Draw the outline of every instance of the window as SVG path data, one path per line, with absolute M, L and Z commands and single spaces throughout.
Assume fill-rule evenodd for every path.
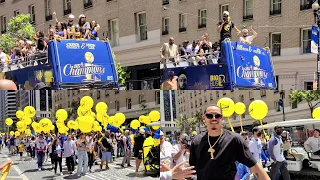
M 92 0 L 84 0 L 83 4 L 84 2 L 84 9 L 85 9 L 89 8 L 93 6 Z
M 210 94 L 210 101 L 214 100 L 213 99 L 213 96 L 211 92 Z
M 244 15 L 243 19 L 245 20 L 252 19 L 253 17 L 253 0 L 244 0 Z
M 225 11 L 229 11 L 228 4 L 222 4 L 224 5 L 220 5 L 220 10 L 219 19 L 222 19 L 223 15 L 224 10 Z
M 105 96 L 108 97 L 109 95 L 109 91 L 105 91 Z
M 193 108 L 193 102 L 191 102 L 191 108 Z
M 202 99 L 200 98 L 199 102 L 200 100 L 200 106 L 202 106 Z
M 6 30 L 7 26 L 6 17 L 5 16 L 1 16 L 1 32 L 2 34 L 6 33 L 6 32 L 7 28 Z
M 206 104 L 207 103 L 207 99 L 205 94 L 204 99 Z
M 312 3 L 313 5 L 314 0 L 300 0 L 300 10 L 301 10 L 311 9 L 312 7 Z
M 187 18 L 186 14 L 179 14 L 179 32 L 185 32 L 187 29 Z
M 282 2 L 281 1 L 283 0 L 271 0 L 270 11 L 270 15 L 282 14 L 281 13 L 281 6 Z
M 197 107 L 197 100 L 195 100 L 195 107 Z
M 219 96 L 219 91 L 216 91 L 216 98 L 219 98 L 220 94 Z
M 0 0 L 0 3 L 4 3 L 6 1 L 4 0 Z
M 313 82 L 304 82 L 304 90 L 313 90 Z
M 35 24 L 36 20 L 34 19 L 36 18 L 35 13 L 35 6 L 34 5 L 30 5 L 28 8 L 28 12 L 30 15 L 30 22 L 31 24 Z
M 64 15 L 71 14 L 71 0 L 63 0 L 63 5 Z
M 163 5 L 165 5 L 169 4 L 169 0 L 163 0 Z
M 260 93 L 261 97 L 266 97 L 266 90 L 260 90 Z
M 14 10 L 14 17 L 18 16 L 20 14 L 19 11 L 20 10 L 16 10 L 15 12 Z
M 277 113 L 278 112 L 280 111 L 279 101 L 274 101 L 274 107 Z
M 240 102 L 244 102 L 244 95 L 239 95 L 239 100 Z
M 281 33 L 274 33 L 272 34 L 271 35 L 271 50 L 272 56 L 279 56 L 281 55 L 280 51 L 281 53 Z
M 146 100 L 145 101 L 145 96 L 146 95 L 142 94 L 140 95 L 139 96 L 139 104 L 141 104 L 145 102 Z
M 52 20 L 52 13 L 51 4 L 51 0 L 45 0 L 45 20 L 48 21 Z
M 190 97 L 192 100 L 192 92 L 190 92 Z
M 97 99 L 100 99 L 100 90 L 97 90 Z
M 144 12 L 142 12 L 137 14 L 137 25 L 139 40 L 142 41 L 149 39 L 147 37 L 147 30 L 146 17 L 146 13 Z
M 156 92 L 156 104 L 160 104 L 160 91 L 156 91 L 155 94 Z
M 163 18 L 162 23 L 162 35 L 168 35 L 169 31 L 169 18 L 167 17 L 165 18 Z
M 199 28 L 204 28 L 206 27 L 206 23 L 207 17 L 206 11 L 205 9 L 201 9 L 200 11 L 199 9 L 198 18 L 199 16 L 198 23 L 198 28 L 201 29 Z
M 302 52 L 303 54 L 310 53 L 311 53 L 311 33 L 312 33 L 311 29 L 302 29 L 301 34 L 301 38 Z
M 254 100 L 253 93 L 252 91 L 249 91 L 249 98 L 251 101 Z
M 110 21 L 111 29 L 110 27 L 111 33 L 111 45 L 112 47 L 119 46 L 119 23 L 118 19 L 115 19 Z
M 126 99 L 127 109 L 131 109 L 131 98 L 128 98 Z
M 120 107 L 120 105 L 119 101 L 115 101 L 115 110 L 118 111 L 119 111 Z

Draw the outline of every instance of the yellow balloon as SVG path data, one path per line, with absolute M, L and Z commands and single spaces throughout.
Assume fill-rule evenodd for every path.
M 249 105 L 249 109 L 248 110 L 251 117 L 256 120 L 262 120 L 267 115 L 268 111 L 268 107 L 266 103 L 264 101 L 260 100 L 256 100 L 254 101 Z
M 122 113 L 116 113 L 114 117 L 114 118 L 117 122 L 118 120 L 119 126 L 125 122 L 126 118 L 124 114 Z
M 92 108 L 94 103 L 93 99 L 89 96 L 84 96 L 80 101 L 80 107 L 85 110 L 88 110 Z
M 16 131 L 15 134 L 16 137 L 20 136 L 20 132 L 18 131 Z
M 154 144 L 154 140 L 151 136 L 146 139 L 145 140 L 143 144 L 143 150 L 144 152 L 143 151 L 144 157 L 145 160 L 151 148 Z
M 144 124 L 148 124 L 151 123 L 151 120 L 149 116 L 144 116 L 143 121 Z
M 96 108 L 96 112 L 100 114 L 106 114 L 108 109 L 108 107 L 106 103 L 104 102 L 99 102 L 98 104 L 97 102 Z
M 235 112 L 239 115 L 241 115 L 245 113 L 246 109 L 246 107 L 244 103 L 240 102 L 239 102 L 235 104 Z
M 224 117 L 228 117 L 232 116 L 232 115 L 234 112 L 234 101 L 232 99 L 225 97 L 223 98 L 222 98 L 217 102 L 217 106 L 221 108 L 222 112 L 222 114 Z
M 10 131 L 10 135 L 12 136 L 16 133 L 14 131 Z
M 54 130 L 55 128 L 56 127 L 52 124 L 51 123 L 50 130 Z
M 62 120 L 63 121 L 67 119 L 68 115 L 67 111 L 63 109 L 58 109 L 60 110 L 56 111 L 56 117 L 58 120 Z
M 59 121 L 56 121 L 56 124 L 58 128 L 65 126 L 64 123 L 65 122 L 61 120 L 57 120 Z
M 23 121 L 24 121 L 26 125 L 30 125 L 32 122 L 31 118 L 27 116 L 25 116 L 23 117 Z
M 73 128 L 74 130 L 78 130 L 79 128 L 78 123 L 75 123 L 74 127 Z
M 155 130 L 157 130 L 161 127 L 159 126 L 153 126 L 151 127 Z
M 34 107 L 30 106 L 26 106 L 24 109 L 24 113 L 27 117 L 32 118 L 36 115 L 36 109 L 35 111 Z
M 44 118 L 40 120 L 39 123 L 40 127 L 44 130 L 50 129 L 51 128 L 51 124 L 52 124 L 50 120 L 46 118 Z
M 87 110 L 85 110 L 80 107 L 78 107 L 77 112 L 78 116 L 80 117 L 84 116 L 84 115 Z
M 16 117 L 19 119 L 20 119 L 24 116 L 24 112 L 20 110 L 19 109 L 16 113 Z
M 95 119 L 96 118 L 96 114 L 93 112 L 91 112 L 90 116 Z
M 150 118 L 152 122 L 155 122 L 160 120 L 160 115 L 159 111 L 154 110 L 150 112 L 149 115 Z
M 84 117 L 79 117 L 79 129 L 84 133 L 88 133 L 92 131 L 93 124 L 94 120 L 92 117 L 88 116 L 82 116 Z
M 7 118 L 5 121 L 5 122 L 7 126 L 11 126 L 13 124 L 13 120 L 11 118 Z
M 25 132 L 26 135 L 31 135 L 31 130 L 30 129 L 26 129 Z
M 140 123 L 138 120 L 133 120 L 132 122 L 131 120 L 130 127 L 133 129 L 138 129 L 138 126 L 139 128 L 141 124 Z
M 26 127 L 26 123 L 25 125 L 24 121 L 18 121 L 16 124 L 18 131 L 22 132 L 25 131 Z
M 156 146 L 160 145 L 160 139 L 155 139 L 154 142 L 154 146 Z
M 102 131 L 102 127 L 100 125 L 98 128 L 99 133 L 100 132 Z
M 139 118 L 139 120 L 141 123 L 145 122 L 143 121 L 145 116 L 143 115 L 142 114 Z
M 108 119 L 108 123 L 112 125 L 114 124 L 114 116 L 110 116 Z
M 312 113 L 312 117 L 315 119 L 320 119 L 320 107 L 318 107 L 314 109 Z
M 32 122 L 31 127 L 34 128 L 37 123 L 36 122 Z
M 67 127 L 71 128 L 69 129 L 74 129 L 76 122 L 72 120 L 71 120 L 67 122 Z

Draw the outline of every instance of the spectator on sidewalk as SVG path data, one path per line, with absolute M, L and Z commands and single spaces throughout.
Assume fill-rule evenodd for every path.
M 65 141 L 63 145 L 64 153 L 64 157 L 66 158 L 66 162 L 69 174 L 72 174 L 74 172 L 74 168 L 75 164 L 74 161 L 74 157 L 76 153 L 77 150 L 76 147 L 75 141 L 72 140 L 71 135 L 68 135 L 67 140 L 68 141 Z
M 131 157 L 131 152 L 132 148 L 131 145 L 132 147 L 131 139 L 129 135 L 129 130 L 126 130 L 125 132 L 125 136 L 123 137 L 124 147 L 125 154 L 122 162 L 121 166 L 124 167 L 124 164 L 127 163 L 129 168 L 130 167 L 131 167 L 130 161 Z

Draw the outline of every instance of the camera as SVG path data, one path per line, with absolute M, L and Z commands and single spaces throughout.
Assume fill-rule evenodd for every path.
M 228 17 L 226 14 L 224 17 L 223 15 L 223 21 L 227 21 Z
M 186 146 L 186 149 L 190 149 L 191 143 L 191 137 L 189 136 L 184 136 L 182 139 L 181 143 Z

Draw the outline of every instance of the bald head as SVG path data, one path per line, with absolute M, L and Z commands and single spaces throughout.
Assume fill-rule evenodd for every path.
M 169 43 L 170 45 L 174 44 L 174 38 L 172 37 L 169 38 Z
M 0 80 L 0 90 L 17 90 L 17 86 L 16 85 L 13 81 L 4 79 L 5 80 Z
M 208 111 L 212 110 L 216 110 L 220 111 L 221 115 L 222 113 L 222 111 L 220 107 L 213 105 L 211 106 L 209 106 L 205 109 L 204 113 L 205 115 Z

